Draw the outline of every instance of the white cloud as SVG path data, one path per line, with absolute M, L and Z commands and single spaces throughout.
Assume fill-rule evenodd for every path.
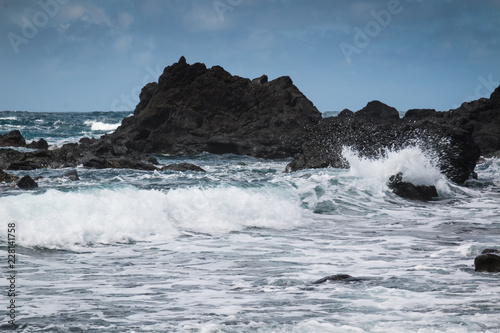
M 193 3 L 190 8 L 187 12 L 182 18 L 184 23 L 189 30 L 196 31 L 213 31 L 222 30 L 230 26 L 230 19 L 229 15 L 224 16 L 222 20 L 218 14 L 216 8 L 212 5 L 212 1 L 205 3 Z
M 133 38 L 132 36 L 128 35 L 121 35 L 123 36 L 119 36 L 115 41 L 113 45 L 116 51 L 121 52 L 129 50 L 132 44 Z
M 245 47 L 249 49 L 258 50 L 265 50 L 273 48 L 275 44 L 275 38 L 273 33 L 269 31 L 261 29 L 255 30 L 250 32 L 248 36 L 244 42 Z
M 49 73 L 53 74 L 58 68 L 62 61 L 63 60 L 61 56 L 57 57 L 48 57 L 43 59 L 43 70 L 46 72 L 44 73 Z
M 134 17 L 128 13 L 124 12 L 120 12 L 118 16 L 118 20 L 120 28 L 124 30 L 127 29 L 134 20 Z
M 63 23 L 68 23 L 80 20 L 86 21 L 88 24 L 103 25 L 111 27 L 113 26 L 112 21 L 106 13 L 102 7 L 99 7 L 93 3 L 88 3 L 74 4 L 70 3 L 61 7 L 61 14 L 58 16 L 62 24 Z
M 155 38 L 151 37 L 143 41 L 142 40 L 142 44 L 139 48 L 137 48 L 141 50 L 133 54 L 132 59 L 135 65 L 143 67 L 144 66 L 150 65 L 153 58 L 154 52 L 156 48 L 156 44 L 154 39 Z

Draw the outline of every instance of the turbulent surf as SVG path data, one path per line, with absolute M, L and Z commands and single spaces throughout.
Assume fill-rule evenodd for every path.
M 484 159 L 475 167 L 478 177 L 458 186 L 442 174 L 433 155 L 415 145 L 397 150 L 388 149 L 378 159 L 361 156 L 353 147 L 344 147 L 342 155 L 349 165 L 349 169 L 323 168 L 284 173 L 290 159 L 266 159 L 228 154 L 220 155 L 205 153 L 183 156 L 154 155 L 162 165 L 188 162 L 199 166 L 207 172 L 190 171 L 75 168 L 30 170 L 29 174 L 38 182 L 38 188 L 28 191 L 0 182 L 1 248 L 3 276 L 7 277 L 8 223 L 16 224 L 17 318 L 18 330 L 24 332 L 108 331 L 151 332 L 497 332 L 500 327 L 500 290 L 498 273 L 474 272 L 474 259 L 483 249 L 499 247 L 500 230 L 500 161 L 495 158 Z M 28 141 L 44 138 L 52 146 L 77 141 L 84 136 L 97 137 L 114 130 L 128 113 L 49 113 L 1 112 L 0 133 L 19 129 Z M 404 180 L 419 185 L 434 185 L 438 193 L 438 200 L 429 202 L 413 201 L 396 196 L 388 186 L 389 177 L 400 172 L 404 174 Z M 325 277 L 349 275 L 352 279 L 325 279 L 324 283 L 313 284 Z M 77 171 L 79 181 L 63 175 L 69 171 Z M 8 170 L 15 176 L 24 176 L 28 171 Z

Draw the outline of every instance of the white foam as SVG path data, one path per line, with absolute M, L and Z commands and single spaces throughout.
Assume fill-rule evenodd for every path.
M 121 123 L 112 123 L 114 124 L 104 123 L 99 121 L 93 120 L 86 120 L 83 125 L 90 126 L 92 131 L 112 131 L 119 127 Z
M 13 121 L 17 120 L 17 117 L 0 117 L 0 120 L 6 120 Z
M 386 190 L 386 185 L 390 177 L 400 172 L 403 174 L 403 181 L 411 182 L 416 185 L 435 185 L 440 190 L 447 191 L 446 180 L 444 176 L 435 164 L 431 156 L 425 153 L 418 147 L 408 147 L 399 151 L 387 150 L 385 156 L 375 159 L 360 156 L 350 148 L 344 147 L 342 153 L 343 157 L 347 160 L 350 166 L 349 175 L 364 179 L 368 183 L 372 190 L 381 191 Z
M 71 249 L 90 244 L 106 244 L 119 242 L 138 241 L 167 240 L 178 236 L 185 231 L 210 234 L 218 234 L 241 230 L 247 227 L 290 228 L 301 222 L 301 211 L 297 202 L 283 191 L 261 189 L 245 189 L 233 187 L 176 189 L 165 192 L 154 190 L 144 190 L 129 187 L 117 189 L 97 189 L 74 192 L 64 192 L 53 190 L 40 194 L 27 194 L 0 198 L 0 215 L 3 220 L 16 223 L 18 227 L 18 245 Z M 0 230 L 0 236 L 5 237 L 5 230 Z

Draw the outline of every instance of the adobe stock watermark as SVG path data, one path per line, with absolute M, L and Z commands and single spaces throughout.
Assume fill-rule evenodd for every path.
M 500 81 L 493 81 L 493 74 L 490 73 L 486 78 L 482 75 L 477 78 L 479 83 L 477 85 L 474 91 L 474 95 L 470 95 L 463 100 L 467 102 L 477 100 L 485 96 L 488 98 L 500 84 Z M 454 109 L 458 108 L 462 104 L 456 104 L 451 107 Z
M 149 66 L 148 65 L 145 69 L 147 73 L 143 78 L 142 82 L 142 86 L 140 85 L 134 86 L 128 94 L 123 94 L 118 98 L 113 101 L 111 105 L 111 111 L 127 111 L 131 110 L 133 111 L 140 100 L 139 98 L 142 88 L 148 83 L 157 80 L 159 76 L 163 73 L 163 69 L 158 63 L 154 69 Z
M 391 23 L 393 16 L 403 13 L 404 7 L 399 0 L 389 0 L 387 4 L 387 9 L 383 9 L 376 11 L 372 9 L 370 13 L 373 19 L 365 24 L 364 28 L 357 26 L 353 29 L 355 33 L 353 40 L 353 45 L 342 41 L 339 46 L 348 64 L 352 62 L 352 56 L 355 54 L 359 54 L 370 45 L 371 41 L 381 33 L 382 29 L 386 27 Z M 413 0 L 419 2 L 422 0 Z M 410 2 L 411 0 L 406 0 Z
M 19 46 L 22 44 L 26 44 L 38 34 L 40 29 L 46 26 L 51 18 L 55 17 L 60 11 L 61 6 L 68 4 L 71 0 L 40 0 L 38 3 L 40 9 L 32 15 L 31 20 L 24 15 L 21 19 L 21 29 L 20 34 L 13 32 L 9 32 L 7 36 L 13 49 L 16 54 L 19 53 Z
M 229 12 L 233 12 L 236 7 L 240 6 L 243 2 L 245 0 L 214 0 L 213 2 L 213 6 L 219 17 L 221 21 L 224 21 L 224 14 Z

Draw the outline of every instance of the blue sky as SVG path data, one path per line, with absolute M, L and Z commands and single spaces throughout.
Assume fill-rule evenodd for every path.
M 103 111 L 134 110 L 140 90 L 145 83 L 157 80 L 163 69 L 184 55 L 189 63 L 202 62 L 209 66 L 220 65 L 234 75 L 253 78 L 266 74 L 272 79 L 284 75 L 290 76 L 298 88 L 322 111 L 359 110 L 371 100 L 378 99 L 402 111 L 412 108 L 431 108 L 446 110 L 458 106 L 464 101 L 488 96 L 500 82 L 500 0 L 463 1 L 453 0 L 380 0 L 374 1 L 290 0 L 0 0 L 0 110 L 53 111 Z

